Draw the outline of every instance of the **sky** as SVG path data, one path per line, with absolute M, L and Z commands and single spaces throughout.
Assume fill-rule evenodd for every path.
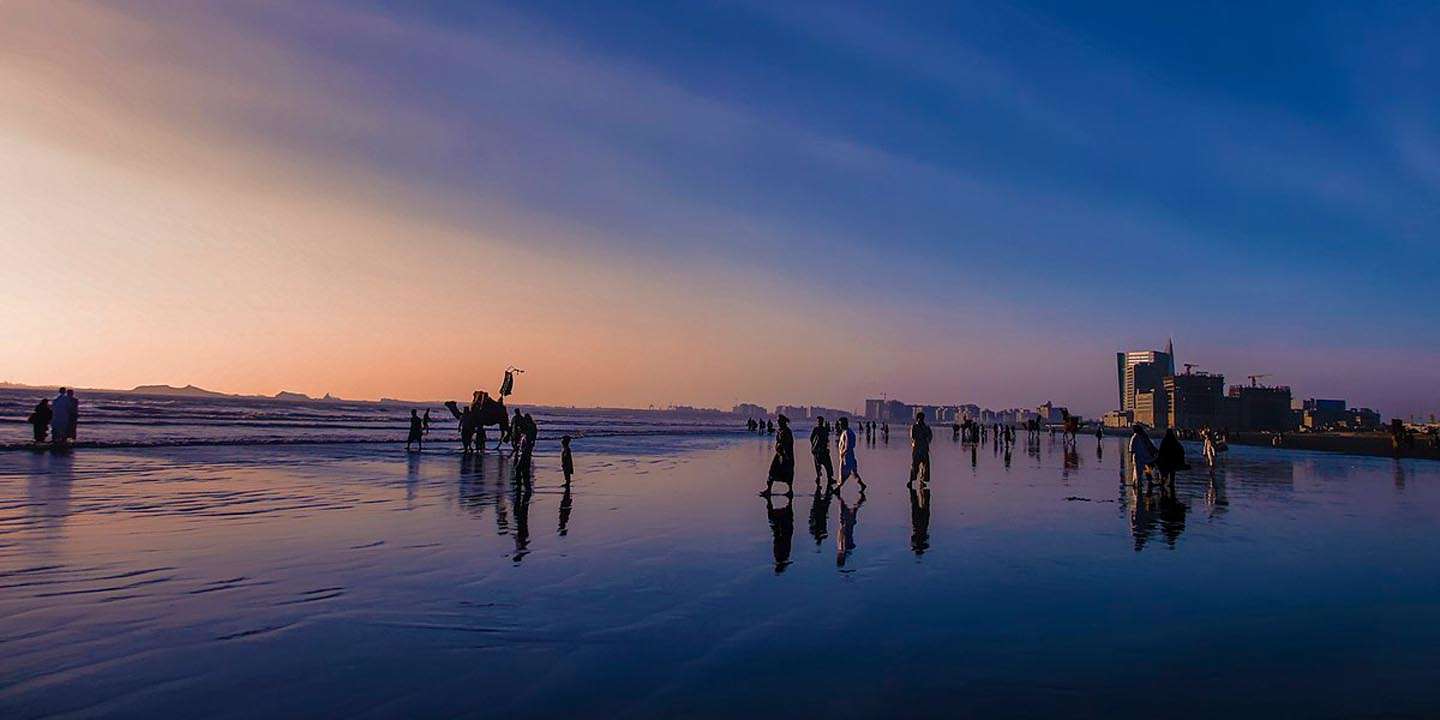
M 522 2 L 82 2 L 24 0 L 0 5 L 0 381 L 104 387 L 165 383 L 244 393 L 292 391 L 356 398 L 449 398 L 496 386 L 506 365 L 523 367 L 519 403 L 631 406 L 805 403 L 855 409 L 868 397 L 1009 407 L 1052 401 L 1094 416 L 1115 405 L 1114 352 L 1175 344 L 1179 360 L 1239 381 L 1256 372 L 1304 397 L 1338 397 L 1394 415 L 1440 412 L 1440 48 L 1440 8 L 1431 3 L 1026 3 Z

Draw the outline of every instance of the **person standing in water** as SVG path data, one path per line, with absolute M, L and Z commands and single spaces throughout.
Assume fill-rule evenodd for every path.
M 815 426 L 810 435 L 810 443 L 816 474 L 816 484 L 819 485 L 821 480 L 821 471 L 824 470 L 827 481 L 827 485 L 834 484 L 834 473 L 829 448 L 829 429 L 823 417 L 817 417 Z
M 774 483 L 779 482 L 787 485 L 787 496 L 793 495 L 794 457 L 793 435 L 789 427 L 788 417 L 781 413 L 778 417 L 778 429 L 775 434 L 775 453 L 768 473 L 766 489 L 763 494 L 767 495 L 771 494 Z
M 423 421 L 419 416 L 417 410 L 412 408 L 409 425 L 409 432 L 406 443 L 406 451 L 410 453 L 412 443 L 419 444 L 419 451 L 423 451 Z
M 571 436 L 567 435 L 563 435 L 561 439 L 562 454 L 561 454 L 562 472 L 566 482 L 569 482 L 574 472 L 573 456 L 571 450 Z
M 430 409 L 427 408 L 424 413 L 422 419 L 422 428 L 424 434 L 429 435 L 431 421 L 430 414 Z
M 912 459 L 907 486 L 913 484 L 919 475 L 922 484 L 928 483 L 930 476 L 930 445 L 934 435 L 926 423 L 923 412 L 917 412 L 915 422 L 910 431 L 910 436 L 912 447 Z
M 837 491 L 842 487 L 850 475 L 854 475 L 863 492 L 865 484 L 858 471 L 858 464 L 855 454 L 857 440 L 855 432 L 850 428 L 847 418 L 841 417 L 837 422 L 837 430 L 840 436 L 839 449 L 841 459 L 840 482 L 836 487 Z
M 512 456 L 518 453 L 523 425 L 523 420 L 521 412 L 517 408 L 511 418 L 508 438 L 512 448 Z
M 32 426 L 34 443 L 40 444 L 45 442 L 53 414 L 49 399 L 42 398 L 37 404 L 29 417 L 28 421 Z
M 72 396 L 67 395 L 67 389 L 62 387 L 51 404 L 52 411 L 51 418 L 51 436 L 52 444 L 57 446 L 65 444 L 70 437 L 74 412 L 70 403 L 74 401 Z

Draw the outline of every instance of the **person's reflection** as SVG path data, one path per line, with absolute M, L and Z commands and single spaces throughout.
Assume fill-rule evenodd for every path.
M 561 500 L 560 499 L 557 534 L 563 537 L 568 534 L 568 525 L 572 512 L 573 502 L 571 476 L 567 474 L 564 482 Z
M 533 496 L 533 485 L 529 482 L 518 479 L 514 484 L 512 500 L 515 520 L 514 527 L 514 540 L 515 550 L 511 560 L 516 563 L 520 563 L 528 553 L 529 536 L 528 519 L 531 500 Z
M 477 460 L 477 455 L 472 453 L 461 454 L 459 485 L 459 504 L 466 510 L 478 516 L 482 514 L 484 508 L 491 498 L 484 485 L 485 476 L 483 460 Z
M 1004 466 L 1007 470 L 1011 467 L 1011 452 L 1008 446 L 1007 446 L 1004 452 L 1003 458 Z
M 1162 483 L 1158 495 L 1158 505 L 1161 530 L 1169 547 L 1173 549 L 1179 537 L 1184 531 L 1188 507 L 1178 497 L 1173 483 Z
M 911 540 L 911 549 L 917 558 L 923 555 L 930 547 L 930 538 L 929 529 L 931 513 L 930 504 L 931 492 L 927 484 L 922 483 L 915 487 L 910 488 L 909 493 L 912 531 Z
M 26 488 L 27 497 L 26 512 L 30 517 L 29 526 L 37 531 L 47 550 L 60 544 L 64 537 L 64 527 L 70 517 L 71 493 L 74 481 L 74 454 L 68 452 L 34 453 Z
M 978 445 L 972 444 L 970 448 L 970 457 L 972 469 L 978 467 Z
M 1098 440 L 1096 447 L 1096 458 L 1097 462 L 1102 461 L 1103 459 L 1103 449 L 1104 445 L 1103 440 Z
M 1212 519 L 1224 514 L 1228 509 L 1228 499 L 1226 491 L 1225 478 L 1223 473 L 1218 475 L 1212 470 L 1206 488 L 1206 502 L 1209 509 L 1209 514 Z
M 1074 470 L 1079 468 L 1080 464 L 1079 450 L 1072 445 L 1062 448 L 1063 464 L 1064 468 L 1068 470 Z
M 420 456 L 417 454 L 410 454 L 407 459 L 406 494 L 407 508 L 412 507 L 416 498 L 420 478 L 419 469 Z
M 784 507 L 776 508 L 774 504 L 774 494 L 765 495 L 767 516 L 773 537 L 774 572 L 778 574 L 783 573 L 790 564 L 794 525 L 794 511 L 792 497 L 788 495 L 784 496 Z
M 1406 485 L 1406 477 L 1403 464 L 1399 458 L 1394 459 L 1393 474 L 1393 479 L 1394 487 L 1397 492 L 1404 492 Z
M 839 502 L 839 525 L 837 535 L 837 552 L 836 563 L 838 568 L 843 568 L 856 546 L 854 538 L 854 530 L 857 523 L 859 511 L 867 498 L 862 488 L 853 507 L 847 503 L 842 495 L 837 495 Z
M 812 501 L 809 513 L 809 531 L 818 548 L 828 536 L 828 517 L 831 501 L 834 495 L 831 486 L 817 485 L 812 497 Z
M 1122 480 L 1122 490 L 1129 515 L 1130 528 L 1135 552 L 1141 552 L 1156 530 L 1159 520 L 1154 504 L 1152 495 L 1144 490 L 1140 484 L 1127 483 Z
M 510 527 L 508 503 L 505 482 L 507 474 L 507 466 L 504 454 L 497 452 L 494 457 L 495 467 L 494 466 L 495 487 L 493 498 L 495 508 L 496 526 L 497 535 L 502 536 L 510 534 Z

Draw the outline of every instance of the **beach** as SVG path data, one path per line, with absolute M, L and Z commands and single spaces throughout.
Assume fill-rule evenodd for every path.
M 834 716 L 1024 716 L 1071 712 L 1119 716 L 1435 714 L 1440 691 L 1427 681 L 1439 653 L 1436 597 L 1440 562 L 1426 551 L 1440 523 L 1440 465 L 1236 446 L 1222 470 L 1182 472 L 1173 504 L 1147 500 L 1122 484 L 1121 438 L 1081 438 L 1073 453 L 1046 436 L 1032 454 L 1017 446 L 1009 464 L 987 444 L 972 451 L 940 434 L 928 497 L 905 488 L 908 447 L 900 441 L 860 448 L 865 497 L 852 484 L 827 503 L 814 490 L 802 449 L 792 510 L 759 497 L 771 451 L 769 437 L 656 436 L 597 438 L 576 444 L 576 473 L 567 490 L 554 446 L 541 444 L 531 492 L 512 483 L 509 460 L 496 453 L 465 459 L 452 444 L 409 455 L 388 444 L 146 447 L 0 453 L 0 642 L 0 716 L 381 717 L 726 716 L 779 712 Z M 852 519 L 845 554 L 837 549 L 842 511 Z

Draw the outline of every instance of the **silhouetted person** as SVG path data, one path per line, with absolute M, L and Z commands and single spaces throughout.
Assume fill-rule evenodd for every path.
M 52 443 L 56 445 L 62 445 L 70 439 L 71 428 L 75 415 L 75 411 L 72 407 L 73 396 L 67 395 L 67 389 L 62 387 L 51 404 L 52 413 L 51 418 L 51 435 Z
M 70 415 L 66 435 L 66 439 L 71 442 L 75 441 L 77 437 L 77 433 L 79 417 L 79 403 L 75 396 L 75 392 L 73 388 L 68 388 L 66 392 L 67 403 L 70 411 Z
M 773 503 L 773 495 L 766 494 L 765 499 L 768 519 L 773 535 L 773 546 L 774 572 L 778 574 L 783 572 L 790 563 L 793 542 L 794 514 L 793 504 L 788 495 L 783 508 L 776 508 Z
M 476 430 L 477 423 L 474 412 L 468 406 L 459 411 L 459 428 L 462 445 L 462 452 L 466 454 L 471 453 Z M 483 449 L 483 440 L 481 445 Z
M 1190 468 L 1186 462 L 1184 449 L 1173 429 L 1169 429 L 1163 438 L 1156 457 L 1155 464 L 1163 481 L 1168 484 L 1174 483 L 1176 471 Z
M 767 421 L 766 426 L 767 424 L 767 434 L 775 434 L 776 430 L 774 421 Z
M 916 416 L 915 423 L 911 426 L 910 435 L 912 447 L 912 459 L 909 475 L 909 483 L 913 484 L 918 475 L 921 479 L 922 484 L 928 482 L 930 475 L 930 445 L 933 438 L 933 432 L 925 421 L 923 412 L 918 412 Z
M 756 426 L 756 421 L 752 418 L 747 418 L 746 425 L 747 431 L 751 432 L 755 432 Z
M 856 546 L 854 535 L 854 530 L 858 522 L 858 513 L 866 498 L 863 486 L 853 507 L 845 501 L 844 497 L 837 494 L 840 503 L 839 516 L 839 525 L 837 533 L 837 554 L 836 561 L 837 567 L 843 567 Z
M 406 443 L 406 450 L 410 453 L 412 444 L 419 444 L 419 449 L 423 451 L 423 421 L 419 416 L 417 411 L 412 408 L 410 419 L 410 423 L 409 432 Z
M 530 414 L 526 413 L 520 417 L 521 426 L 518 432 L 520 437 L 517 458 L 517 472 L 527 480 L 531 478 L 533 451 L 538 439 L 538 426 Z
M 888 442 L 890 433 L 889 429 L 888 422 L 882 422 L 880 430 L 882 439 L 883 442 L 888 445 Z
M 562 452 L 561 456 L 562 472 L 567 484 L 574 472 L 574 467 L 573 458 L 571 450 L 571 436 L 567 435 L 563 435 L 561 439 Z
M 919 558 L 929 547 L 930 501 L 930 489 L 923 483 L 917 488 L 912 486 L 909 490 L 912 529 L 911 546 L 913 553 Z
M 512 455 L 518 454 L 521 440 L 523 424 L 523 416 L 517 407 L 510 422 L 509 437 L 512 449 Z
M 816 474 L 816 484 L 820 484 L 822 468 L 828 484 L 834 484 L 834 473 L 829 448 L 829 429 L 823 417 L 818 417 L 810 436 L 810 446 Z
M 1147 469 L 1153 467 L 1158 452 L 1142 424 L 1137 423 L 1132 426 L 1132 435 L 1129 441 L 1128 450 L 1131 456 L 1134 473 L 1134 479 L 1138 482 Z
M 793 435 L 789 427 L 788 416 L 778 415 L 779 427 L 775 439 L 775 454 L 769 469 L 765 494 L 769 495 L 772 491 L 773 483 L 780 482 L 787 485 L 787 496 L 793 494 L 794 460 Z
M 430 414 L 430 409 L 427 408 L 424 413 L 422 419 L 422 428 L 424 434 L 429 435 L 431 421 Z
M 53 414 L 49 400 L 42 398 L 37 404 L 27 420 L 32 425 L 33 439 L 36 444 L 44 443 L 52 420 Z
M 865 484 L 858 471 L 858 463 L 855 453 L 857 439 L 854 432 L 849 426 L 847 418 L 841 417 L 837 422 L 837 431 L 840 436 L 839 444 L 840 462 L 840 481 L 836 488 L 842 487 L 851 475 L 854 475 L 863 490 Z

